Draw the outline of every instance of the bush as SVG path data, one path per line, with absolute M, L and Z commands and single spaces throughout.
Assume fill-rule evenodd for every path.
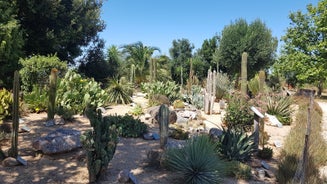
M 167 81 L 166 83 L 162 82 L 156 81 L 158 82 L 150 83 L 142 83 L 141 86 L 142 91 L 148 94 L 149 99 L 151 99 L 152 96 L 156 94 L 159 94 L 167 96 L 170 102 L 173 102 L 174 100 L 181 99 L 180 89 L 178 85 L 174 82 Z
M 221 180 L 221 175 L 220 171 L 223 171 L 223 165 L 218 156 L 216 155 L 215 150 L 216 145 L 211 142 L 209 137 L 204 135 L 200 135 L 202 136 L 194 137 L 187 141 L 186 145 L 182 149 L 174 148 L 167 149 L 164 155 L 164 162 L 167 167 L 172 170 L 178 172 L 182 175 L 184 183 L 193 183 L 210 184 L 217 183 Z
M 120 81 L 116 80 L 111 80 L 110 83 L 110 85 L 107 90 L 109 96 L 108 99 L 109 103 L 122 104 L 128 104 L 132 102 L 131 96 L 131 92 L 130 92 L 132 88 L 131 87 L 128 83 L 124 83 Z
M 201 92 L 201 86 L 195 85 L 193 85 L 191 90 L 191 94 L 190 94 L 184 98 L 185 101 L 193 105 L 198 109 L 202 109 L 204 106 L 204 97 L 202 93 Z
M 224 118 L 224 122 L 227 127 L 231 129 L 239 129 L 247 131 L 251 129 L 253 122 L 253 116 L 249 106 L 247 102 L 241 103 L 241 98 L 237 96 L 233 96 L 230 100 L 228 105 L 226 109 L 226 113 Z
M 251 169 L 251 167 L 241 162 L 237 161 L 229 161 L 225 164 L 227 165 L 226 170 L 226 175 L 230 177 L 236 177 L 238 179 L 250 180 L 252 176 Z
M 2 120 L 11 116 L 12 105 L 13 103 L 13 98 L 12 93 L 5 89 L 1 89 L 0 92 L 0 124 L 4 121 Z
M 139 116 L 143 114 L 143 110 L 141 105 L 139 104 L 137 104 L 129 113 L 134 116 Z
M 246 161 L 250 159 L 252 154 L 255 150 L 255 145 L 253 139 L 254 139 L 254 135 L 253 133 L 250 137 L 245 133 L 243 131 L 239 131 L 228 129 L 224 129 L 222 134 L 219 138 L 218 142 L 219 142 L 217 149 L 218 151 L 222 156 L 222 157 L 227 159 L 228 160 Z
M 139 120 L 140 119 L 134 119 L 134 117 L 126 114 L 125 116 L 107 116 L 103 118 L 108 119 L 105 121 L 109 121 L 119 129 L 120 129 L 122 138 L 123 137 L 134 137 L 134 138 L 142 136 L 143 134 L 147 132 L 147 125 Z
M 217 72 L 216 83 L 216 99 L 222 99 L 231 89 L 231 81 L 228 76 L 227 74 L 221 72 Z
M 258 150 L 257 156 L 262 159 L 268 160 L 272 158 L 273 154 L 273 149 L 268 147 L 264 147 L 263 149 Z
M 49 76 L 51 72 L 51 69 L 55 68 L 59 71 L 58 75 L 61 77 L 64 75 L 67 70 L 67 64 L 59 59 L 58 57 L 54 55 L 46 56 L 37 55 L 29 58 L 24 59 L 20 59 L 20 64 L 22 65 L 22 69 L 20 71 L 22 86 L 23 91 L 28 92 L 32 90 L 34 85 L 36 85 L 42 87 L 48 84 L 49 82 Z
M 181 140 L 185 140 L 189 138 L 189 132 L 183 130 L 178 128 L 179 129 L 173 129 L 169 134 L 170 137 L 176 139 Z
M 48 102 L 48 97 L 47 93 L 48 91 L 46 87 L 42 87 L 37 85 L 34 85 L 32 91 L 28 93 L 26 91 L 24 94 L 24 101 L 27 105 L 30 112 L 35 112 L 37 113 L 42 112 L 47 110 Z
M 278 96 L 271 96 L 273 97 L 268 97 L 267 102 L 268 100 L 267 107 L 267 113 L 273 115 L 275 115 L 280 122 L 284 125 L 290 125 L 292 120 L 291 117 L 292 111 L 290 107 L 290 106 L 292 102 L 290 97 Z

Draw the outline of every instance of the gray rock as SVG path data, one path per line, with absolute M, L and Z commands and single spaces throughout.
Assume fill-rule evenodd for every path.
M 128 174 L 130 180 L 131 180 L 133 184 L 139 184 L 138 180 L 137 179 L 133 174 L 132 172 L 129 172 L 129 176 Z
M 160 135 L 157 133 L 153 133 L 152 135 L 154 140 L 159 140 L 160 139 Z
M 53 120 L 49 120 L 47 121 L 43 124 L 47 127 L 54 126 L 55 125 L 55 121 Z
M 19 163 L 15 158 L 11 157 L 9 157 L 5 158 L 2 162 L 2 165 L 5 167 L 10 167 L 19 165 Z
M 81 132 L 76 130 L 70 129 L 58 129 L 52 132 L 51 132 L 47 135 L 45 137 L 41 137 L 36 140 L 32 143 L 33 148 L 37 150 L 41 150 L 44 154 L 53 154 L 67 152 L 73 150 L 82 146 L 80 140 L 80 138 Z
M 123 170 L 119 172 L 117 180 L 121 183 L 125 183 L 129 182 L 130 178 L 129 173 L 130 175 L 130 171 L 126 169 Z
M 153 134 L 151 133 L 144 133 L 143 136 L 144 139 L 147 140 L 153 140 L 154 138 L 153 139 Z
M 212 128 L 209 130 L 209 134 L 210 138 L 212 138 L 214 140 L 218 140 L 218 139 L 223 133 L 224 132 L 220 129 L 216 128 Z
M 262 167 L 268 170 L 270 169 L 270 167 L 266 162 L 262 161 L 261 162 Z
M 186 142 L 185 140 L 168 140 L 168 141 L 165 147 L 167 149 L 177 148 L 180 149 L 184 147 Z
M 158 118 L 159 110 L 160 106 L 152 106 L 154 107 L 150 107 L 147 112 L 147 113 L 151 115 L 152 123 L 156 123 L 158 122 Z M 170 109 L 169 118 L 169 123 L 171 124 L 175 123 L 177 119 L 177 115 L 175 111 L 171 111 Z

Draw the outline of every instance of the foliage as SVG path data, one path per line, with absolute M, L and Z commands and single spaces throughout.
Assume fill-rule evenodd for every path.
M 242 179 L 247 180 L 251 179 L 252 175 L 251 171 L 251 167 L 243 163 L 238 161 L 232 160 L 233 161 L 228 161 L 226 164 L 226 174 L 231 177 L 236 177 L 238 179 Z
M 302 154 L 304 146 L 305 136 L 307 129 L 307 122 L 309 99 L 299 97 L 294 100 L 300 106 L 296 114 L 296 124 L 292 128 L 290 132 L 286 138 L 285 137 L 284 146 L 280 156 L 280 161 L 278 165 L 277 177 L 280 183 L 286 183 L 292 179 L 296 171 L 297 165 L 302 157 Z M 321 133 L 322 130 L 321 123 L 320 124 L 322 118 L 321 109 L 315 102 L 311 111 L 311 129 L 309 137 L 309 144 L 310 148 L 308 149 L 307 158 L 306 175 L 308 179 L 305 183 L 323 183 L 322 181 L 318 182 L 314 182 L 313 179 L 315 178 L 319 180 L 319 174 L 318 167 L 322 165 L 326 165 L 327 161 L 327 157 L 325 155 L 327 151 L 327 145 Z
M 282 39 L 285 43 L 279 59 L 274 68 L 277 72 L 285 76 L 288 81 L 296 82 L 300 85 L 307 83 L 315 84 L 318 88 L 318 95 L 322 89 L 322 85 L 325 80 L 327 65 L 325 61 L 327 55 L 326 46 L 327 48 L 326 36 L 327 32 L 326 27 L 326 18 L 327 14 L 326 10 L 327 2 L 326 0 L 320 0 L 316 6 L 309 4 L 307 7 L 307 12 L 303 12 L 299 11 L 290 13 L 289 17 L 291 21 L 290 25 L 287 29 L 286 34 Z
M 34 85 L 39 85 L 37 86 L 42 87 L 48 84 L 49 84 L 49 76 L 51 72 L 51 69 L 56 68 L 58 71 L 58 76 L 61 77 L 64 75 L 67 70 L 67 64 L 64 63 L 55 55 L 44 56 L 40 55 L 36 55 L 29 58 L 24 59 L 20 59 L 20 63 L 22 66 L 22 70 L 21 68 L 20 73 L 22 84 L 22 88 L 24 92 L 30 92 L 33 88 Z
M 257 19 L 249 24 L 243 19 L 239 19 L 227 26 L 225 26 L 221 34 L 220 44 L 218 50 L 218 59 L 221 70 L 231 76 L 240 75 L 241 61 L 241 56 L 242 52 L 248 52 L 248 78 L 252 78 L 260 69 L 264 69 L 270 67 L 273 62 L 274 62 L 276 49 L 277 49 L 277 38 L 273 37 L 271 32 L 261 20 Z
M 260 87 L 259 86 L 259 76 L 257 75 L 255 75 L 252 79 L 248 81 L 248 88 L 252 95 L 253 96 L 255 96 L 259 94 Z
M 146 46 L 141 42 L 135 42 L 137 43 L 126 45 L 125 45 L 121 48 L 123 48 L 122 53 L 127 55 L 126 56 L 126 60 L 129 64 L 129 66 L 134 65 L 135 67 L 135 79 L 136 84 L 140 84 L 141 82 L 145 82 L 146 78 L 146 74 L 148 74 L 149 64 L 149 60 L 155 50 L 160 52 L 160 49 L 156 47 Z
M 248 130 L 250 129 L 253 123 L 253 116 L 249 106 L 248 102 L 244 102 L 243 104 L 241 99 L 238 95 L 234 95 L 229 101 L 229 103 L 226 109 L 226 113 L 224 119 L 224 124 L 229 128 L 237 129 Z
M 178 140 L 185 140 L 189 138 L 189 132 L 183 130 L 183 129 L 178 128 L 176 129 L 172 129 L 172 130 L 169 134 L 170 137 Z
M 157 81 L 171 81 L 172 79 L 170 71 L 170 58 L 168 56 L 164 55 L 161 55 L 155 58 L 158 66 L 160 66 L 161 67 L 157 67 L 157 77 L 156 75 Z
M 215 152 L 215 145 L 210 141 L 209 137 L 204 135 L 200 135 L 191 139 L 187 141 L 186 145 L 181 149 L 173 148 L 167 149 L 164 155 L 164 162 L 167 166 L 171 170 L 179 172 L 182 176 L 184 180 L 184 183 L 197 183 L 206 184 L 219 183 L 221 178 L 220 171 L 223 171 L 222 166 L 223 165 L 221 161 Z
M 141 105 L 140 104 L 136 104 L 136 105 L 129 113 L 134 116 L 139 116 L 143 114 L 143 110 Z
M 191 42 L 187 39 L 183 38 L 184 39 L 173 40 L 172 45 L 172 46 L 169 50 L 171 58 L 172 58 L 171 63 L 171 71 L 172 77 L 175 82 L 180 84 L 182 83 L 181 78 L 181 72 L 184 83 L 188 77 L 189 71 L 190 69 L 189 60 L 192 56 L 192 50 L 194 49 L 194 45 L 190 43 Z
M 150 99 L 153 95 L 158 94 L 164 95 L 168 97 L 171 102 L 177 99 L 179 99 L 181 98 L 180 89 L 178 85 L 174 82 L 169 81 L 165 82 L 156 81 L 158 82 L 150 83 L 143 83 L 141 84 L 141 88 L 143 92 L 147 93 L 147 94 Z
M 173 105 L 174 109 L 183 108 L 185 108 L 185 105 L 183 100 L 175 100 L 173 103 Z
M 104 23 L 100 18 L 101 9 L 103 2 L 102 0 L 89 0 L 85 1 L 79 0 L 59 1 L 45 0 L 41 1 L 35 0 L 22 0 L 17 1 L 18 9 L 18 19 L 24 32 L 23 38 L 26 42 L 24 49 L 27 56 L 35 54 L 47 55 L 56 53 L 61 60 L 73 64 L 75 58 L 81 55 L 83 51 L 83 47 L 87 47 L 89 43 L 97 37 L 98 33 L 105 29 Z
M 216 84 L 216 94 L 215 94 L 217 99 L 220 99 L 224 98 L 225 95 L 231 91 L 232 87 L 231 81 L 226 73 L 222 73 L 220 70 L 218 73 L 217 71 Z
M 224 129 L 222 134 L 223 135 L 219 137 L 219 143 L 217 148 L 218 152 L 222 155 L 222 157 L 228 159 L 226 160 L 231 160 L 246 161 L 250 159 L 253 152 L 255 151 L 254 134 L 248 136 L 245 132 L 236 130 L 228 129 Z
M 10 92 L 4 88 L 0 90 L 0 124 L 2 123 L 3 119 L 7 118 L 11 116 L 11 110 L 13 102 L 13 98 L 11 92 Z
M 217 64 L 214 60 L 213 56 L 215 52 L 218 48 L 219 44 L 219 36 L 216 35 L 209 39 L 205 39 L 202 44 L 201 48 L 199 49 L 197 53 L 203 60 L 203 62 L 207 64 L 213 68 L 217 66 Z M 210 68 L 208 67 L 204 70 L 206 71 Z M 216 70 L 217 71 L 218 71 L 217 67 Z
M 258 150 L 257 156 L 262 159 L 268 160 L 272 158 L 273 154 L 273 149 L 268 147 L 264 147 L 264 148 Z
M 23 52 L 22 48 L 24 44 L 23 36 L 21 28 L 19 24 L 19 20 L 16 15 L 17 15 L 17 10 L 16 1 L 0 1 L 0 10 L 1 14 L 0 19 L 1 24 L 0 25 L 0 83 L 0 87 L 4 87 L 8 89 L 12 88 L 13 75 L 14 71 L 19 68 L 18 61 L 19 57 L 23 57 Z
M 96 181 L 104 173 L 107 168 L 110 161 L 113 157 L 116 149 L 116 146 L 119 140 L 118 133 L 116 127 L 113 123 L 110 118 L 102 117 L 100 109 L 96 114 L 91 108 L 87 111 L 87 115 L 90 120 L 90 123 L 94 130 L 89 130 L 81 135 L 81 140 L 83 147 L 87 152 L 87 166 L 89 174 L 89 183 L 96 182 Z
M 167 96 L 159 94 L 156 94 L 152 95 L 149 99 L 148 105 L 150 106 L 150 107 L 159 105 L 164 104 L 170 105 L 170 102 Z
M 201 91 L 201 86 L 196 85 L 192 85 L 191 94 L 188 95 L 183 99 L 187 102 L 193 105 L 198 109 L 203 109 L 204 105 L 204 96 Z
M 284 125 L 290 125 L 292 120 L 291 118 L 292 110 L 290 107 L 290 106 L 292 102 L 290 97 L 278 96 L 277 94 L 276 96 L 272 96 L 267 98 L 267 113 L 273 115 L 275 115 L 280 122 Z
M 70 119 L 69 117 L 74 114 L 82 114 L 88 105 L 96 107 L 100 107 L 107 104 L 108 95 L 105 91 L 101 89 L 100 84 L 96 82 L 92 79 L 83 79 L 80 74 L 78 74 L 71 70 L 69 70 L 66 74 L 64 78 L 60 79 L 57 90 L 57 98 L 58 114 Z
M 32 91 L 24 94 L 24 101 L 27 105 L 30 112 L 34 112 L 38 113 L 41 112 L 46 111 L 48 106 L 48 91 L 46 87 L 42 87 L 35 85 L 34 84 Z
M 110 81 L 110 85 L 106 90 L 108 94 L 108 101 L 109 103 L 124 104 L 128 104 L 132 102 L 131 95 L 131 90 L 132 90 L 131 86 L 127 83 L 125 83 L 116 79 L 113 79 Z
M 122 138 L 123 137 L 134 137 L 134 138 L 142 136 L 143 134 L 147 132 L 147 125 L 144 123 L 139 119 L 134 119 L 134 117 L 126 114 L 127 115 L 121 116 L 119 115 L 111 116 L 104 117 L 111 121 L 113 126 L 114 125 L 120 130 Z

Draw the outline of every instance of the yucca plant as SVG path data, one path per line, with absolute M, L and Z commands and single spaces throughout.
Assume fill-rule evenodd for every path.
M 167 149 L 164 155 L 164 162 L 169 169 L 179 172 L 183 177 L 183 183 L 198 184 L 210 184 L 219 183 L 221 176 L 222 169 L 223 163 L 216 154 L 215 149 L 216 145 L 210 141 L 209 137 L 205 135 L 201 135 L 190 139 L 182 149 L 174 148 Z
M 253 140 L 254 138 L 254 134 L 253 134 L 249 136 L 247 134 L 240 130 L 224 129 L 222 135 L 219 139 L 218 150 L 221 154 L 223 158 L 225 158 L 229 160 L 237 160 L 242 162 L 245 161 L 249 160 L 252 154 L 255 150 L 255 145 Z
M 124 84 L 120 82 L 117 80 L 114 79 L 110 81 L 110 85 L 108 89 L 108 96 L 109 94 L 108 100 L 110 103 L 123 104 L 128 104 L 132 102 L 131 95 L 130 97 L 130 92 L 131 88 L 129 84 Z
M 290 107 L 291 103 L 291 98 L 289 97 L 278 96 L 274 96 L 267 99 L 267 113 L 273 115 L 275 115 L 280 122 L 284 125 L 290 125 L 291 121 L 291 115 L 292 111 Z

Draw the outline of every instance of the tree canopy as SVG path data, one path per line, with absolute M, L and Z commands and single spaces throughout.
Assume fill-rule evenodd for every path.
M 282 49 L 281 55 L 274 68 L 285 76 L 287 80 L 300 84 L 309 83 L 316 84 L 321 89 L 322 83 L 326 80 L 327 70 L 327 14 L 326 8 L 327 6 L 327 0 L 321 0 L 316 7 L 311 4 L 307 5 L 307 12 L 305 13 L 299 11 L 291 13 L 289 16 L 291 23 L 287 30 L 286 34 L 282 39 L 285 43 Z
M 217 55 L 219 64 L 221 67 L 222 71 L 227 73 L 232 76 L 240 74 L 241 68 L 241 55 L 244 51 L 248 53 L 248 78 L 252 78 L 259 70 L 268 68 L 272 65 L 275 59 L 275 55 L 277 47 L 277 38 L 273 37 L 270 29 L 268 29 L 264 23 L 260 19 L 255 20 L 249 24 L 243 19 L 239 19 L 227 26 L 225 26 L 222 32 Z

